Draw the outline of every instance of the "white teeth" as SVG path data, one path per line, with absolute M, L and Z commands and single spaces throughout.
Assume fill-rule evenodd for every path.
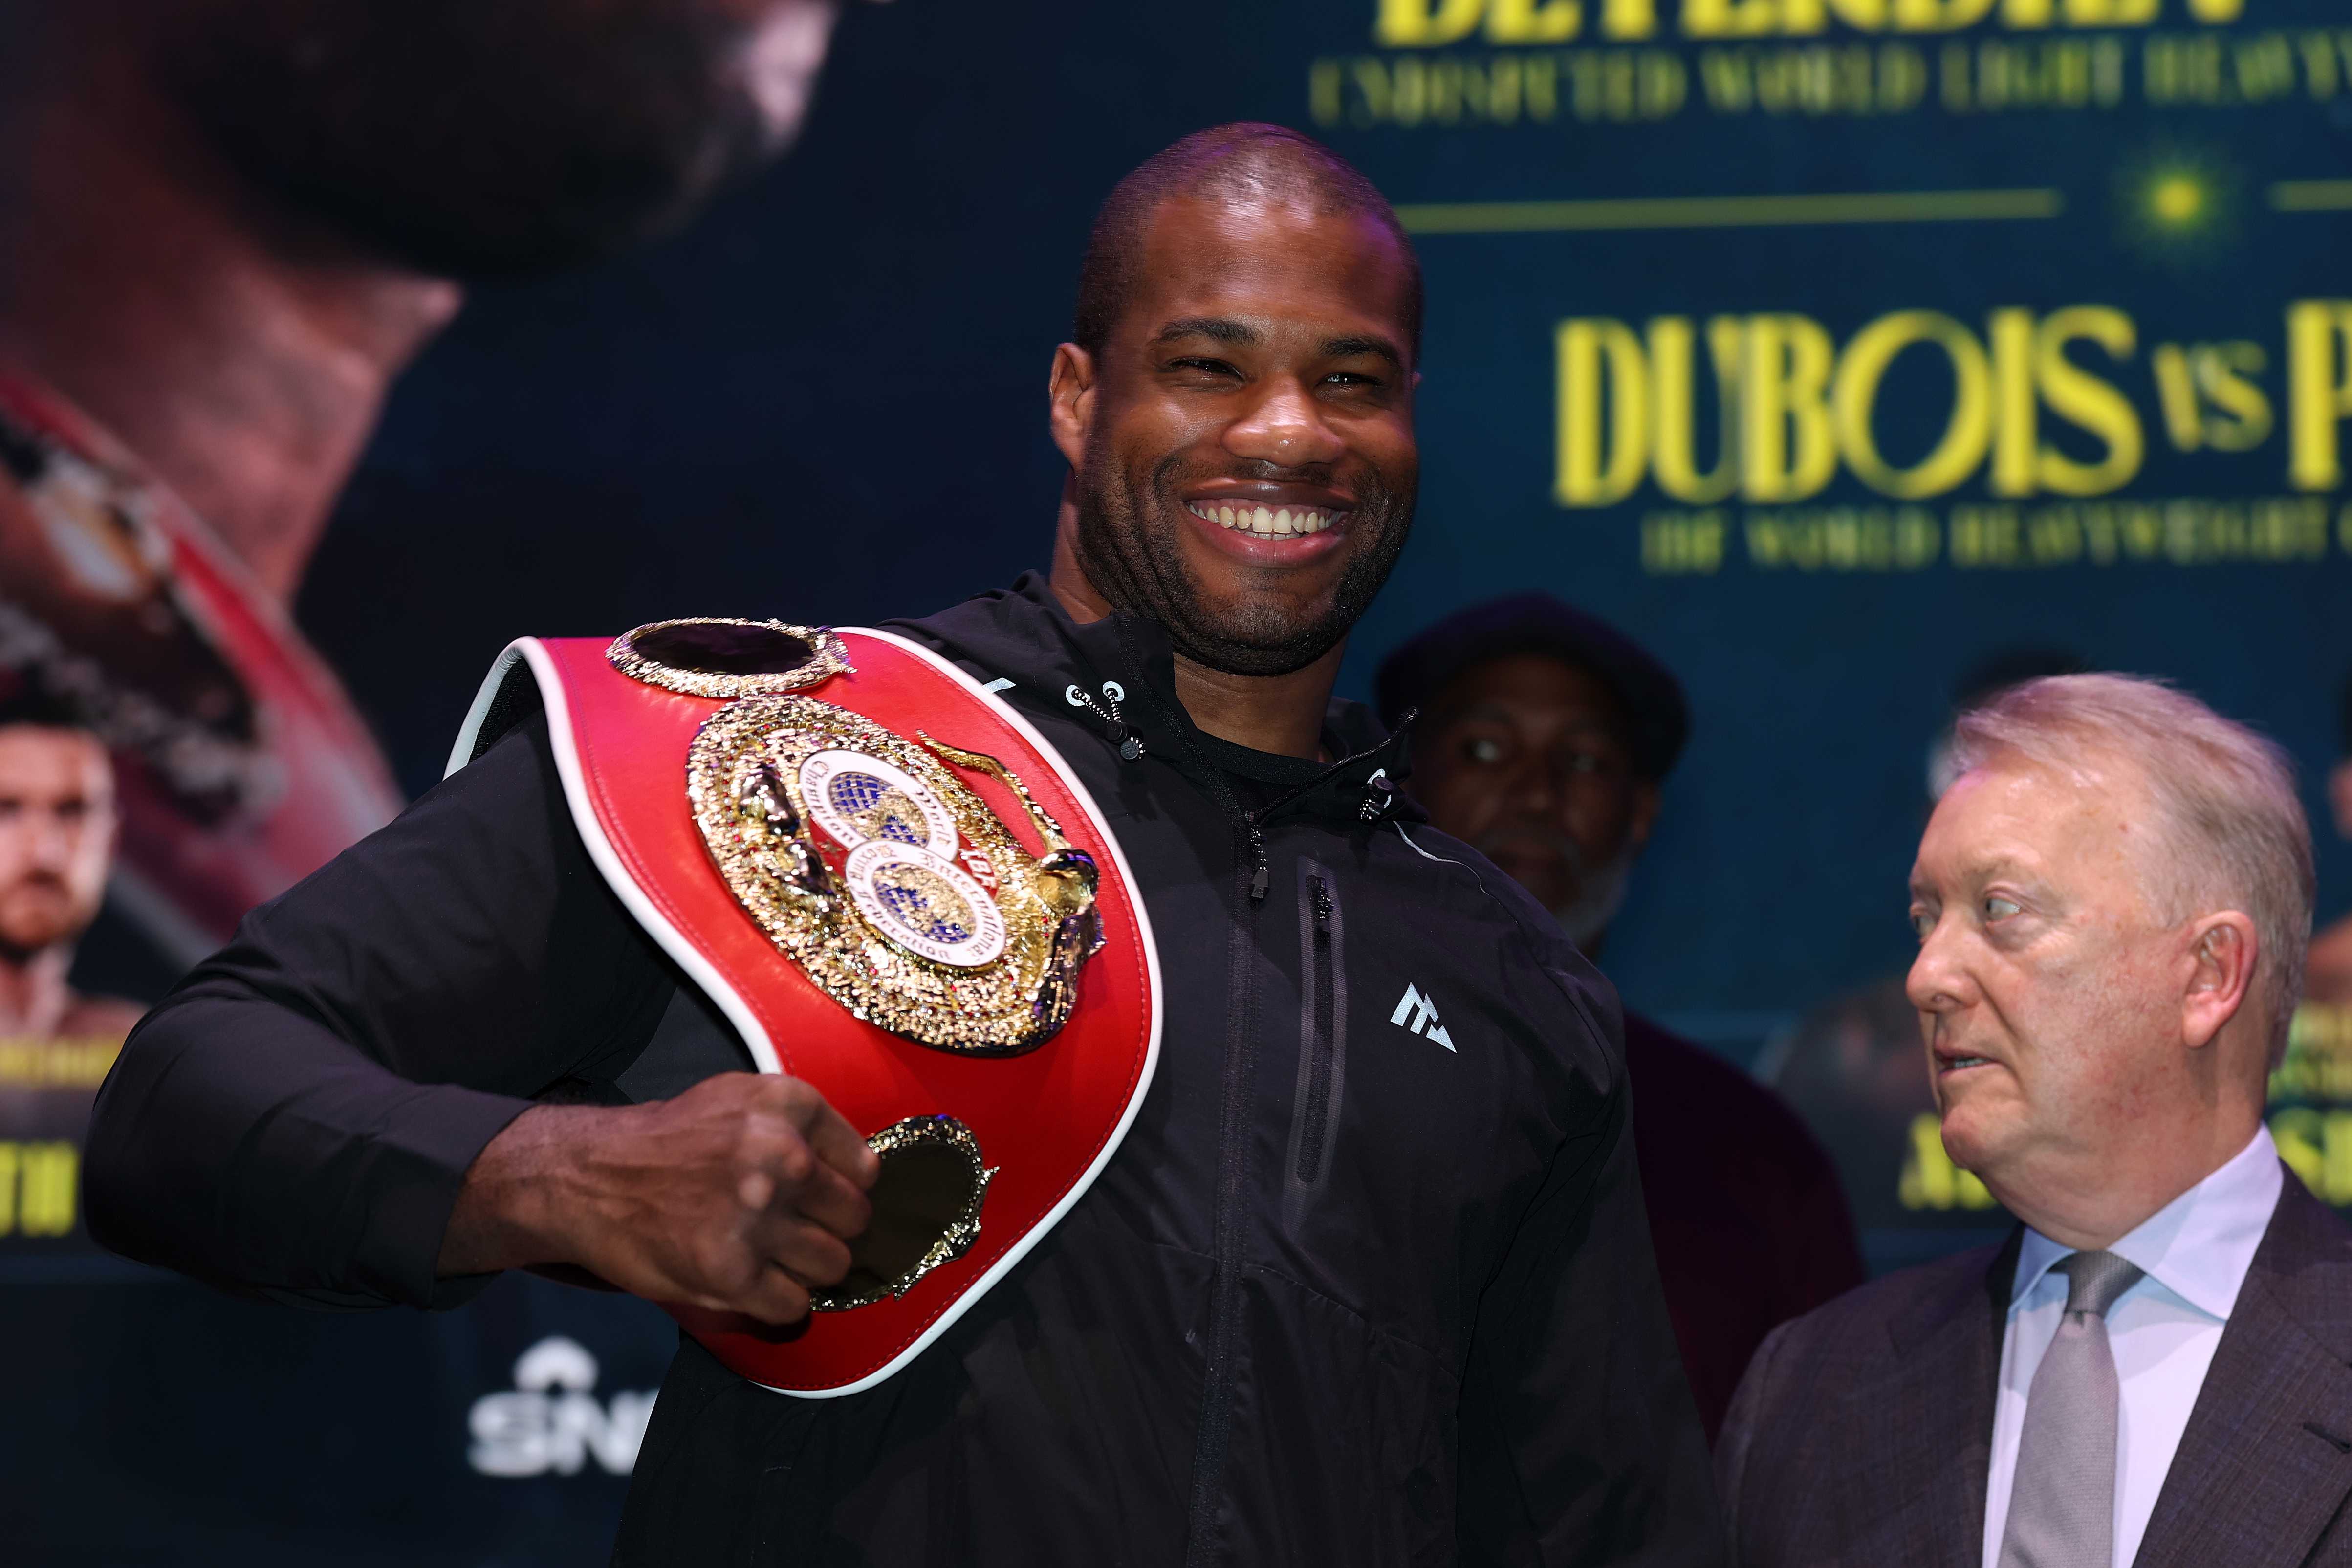
M 1321 510 L 1304 508 L 1269 508 L 1220 503 L 1200 502 L 1186 505 L 1195 516 L 1225 528 L 1270 538 L 1309 535 L 1326 530 L 1333 524 L 1330 515 Z

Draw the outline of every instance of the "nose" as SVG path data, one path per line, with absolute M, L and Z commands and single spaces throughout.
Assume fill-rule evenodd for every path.
M 1549 816 L 1565 796 L 1564 781 L 1559 770 L 1537 749 L 1532 748 L 1517 761 L 1510 785 L 1511 793 L 1521 811 L 1530 816 Z
M 1973 996 L 1973 986 L 1956 952 L 1958 939 L 1949 921 L 1939 920 L 1927 934 L 1906 977 L 1906 994 L 1913 1005 L 1923 1014 L 1946 1015 L 1963 1008 Z
M 61 873 L 72 859 L 72 833 L 68 825 L 53 813 L 36 816 L 29 826 L 26 858 L 35 868 L 52 873 Z
M 1286 378 L 1269 383 L 1264 395 L 1245 415 L 1225 428 L 1223 444 L 1237 458 L 1292 468 L 1335 463 L 1345 451 L 1345 443 L 1323 418 L 1311 395 L 1296 379 Z

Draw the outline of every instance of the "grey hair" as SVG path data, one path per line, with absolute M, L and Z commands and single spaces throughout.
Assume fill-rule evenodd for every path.
M 2011 687 L 1961 715 L 1955 726 L 1951 760 L 1954 778 L 2005 751 L 2070 772 L 2094 771 L 2099 759 L 2118 757 L 2137 766 L 2153 797 L 2168 864 L 2147 887 L 2161 919 L 2175 923 L 2222 909 L 2241 909 L 2254 922 L 2259 948 L 2252 988 L 2269 1010 L 2271 1068 L 2282 1060 L 2302 985 L 2316 893 L 2312 839 L 2289 756 L 2274 742 L 2157 679 L 2112 673 L 2046 677 Z

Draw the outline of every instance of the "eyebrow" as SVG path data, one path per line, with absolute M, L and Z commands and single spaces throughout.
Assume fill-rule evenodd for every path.
M 1163 344 L 1192 337 L 1201 337 L 1235 347 L 1261 346 L 1265 336 L 1247 321 L 1223 317 L 1188 317 L 1166 321 L 1150 341 L 1154 344 Z M 1324 339 L 1318 346 L 1322 358 L 1341 358 L 1368 355 L 1383 359 L 1402 371 L 1404 362 L 1401 352 L 1391 341 L 1378 336 L 1346 335 Z
M 2041 878 L 2021 861 L 2008 856 L 1998 856 L 1989 859 L 1971 861 L 1961 868 L 1961 879 L 1964 884 L 1978 884 L 2001 876 L 2040 884 Z M 1929 889 L 1915 878 L 1908 886 L 1915 896 Z
M 1173 320 L 1164 324 L 1151 341 L 1155 343 L 1163 343 L 1191 337 L 1204 337 L 1215 342 L 1235 346 L 1254 346 L 1263 342 L 1263 336 L 1256 329 L 1243 321 L 1229 318 L 1192 317 Z
M 1443 715 L 1444 721 L 1450 723 L 1475 721 L 1510 721 L 1515 716 L 1502 705 L 1490 701 L 1481 701 L 1464 706 Z
M 1401 371 L 1403 367 L 1403 358 L 1399 350 L 1386 339 L 1369 336 L 1344 336 L 1325 340 L 1320 346 L 1322 356 L 1331 358 L 1340 358 L 1369 355 L 1383 359 Z

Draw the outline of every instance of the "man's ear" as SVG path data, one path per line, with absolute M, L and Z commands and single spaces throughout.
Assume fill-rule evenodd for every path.
M 2202 1047 L 2212 1041 L 2246 1002 L 2260 953 L 2259 940 L 2252 919 L 2241 911 L 2230 910 L 2200 918 L 2189 930 L 2189 978 L 2182 1003 L 2183 1037 L 2191 1048 Z
M 1095 367 L 1090 353 L 1073 342 L 1063 342 L 1056 347 L 1049 376 L 1049 426 L 1053 439 L 1074 471 L 1081 468 L 1094 411 Z
M 1634 785 L 1628 832 L 1631 841 L 1637 850 L 1645 845 L 1653 830 L 1661 805 L 1661 784 L 1656 780 L 1638 779 Z

